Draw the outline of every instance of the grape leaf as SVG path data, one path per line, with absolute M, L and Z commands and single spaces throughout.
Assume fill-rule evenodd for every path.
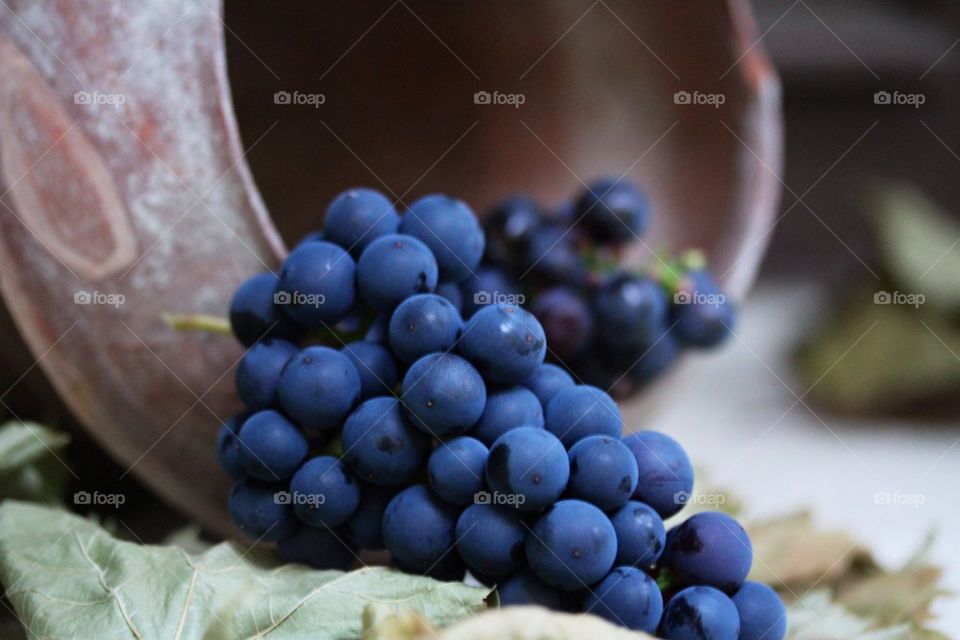
M 154 638 L 203 638 L 212 640 L 260 637 L 280 638 L 355 639 L 361 635 L 362 610 L 370 603 L 401 609 L 412 609 L 441 627 L 484 608 L 487 590 L 410 575 L 381 567 L 370 567 L 351 572 L 318 571 L 297 565 L 274 566 L 257 550 L 247 552 L 233 543 L 222 543 L 197 556 L 173 546 L 146 546 L 117 540 L 89 521 L 61 510 L 7 500 L 0 507 L 0 576 L 7 595 L 31 637 Z
M 23 499 L 51 503 L 59 501 L 62 497 L 67 478 L 67 467 L 56 458 L 69 442 L 69 437 L 65 434 L 32 422 L 8 421 L 0 427 L 0 498 Z

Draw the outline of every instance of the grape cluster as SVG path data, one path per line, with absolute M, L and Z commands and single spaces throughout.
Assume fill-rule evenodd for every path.
M 440 194 L 419 199 L 401 217 L 384 195 L 360 188 L 337 196 L 327 211 L 324 230 L 306 239 L 287 256 L 278 275 L 258 274 L 240 286 L 231 302 L 230 319 L 236 337 L 249 348 L 237 368 L 236 387 L 247 410 L 224 423 L 218 437 L 219 461 L 236 482 L 229 497 L 229 513 L 241 531 L 253 540 L 276 542 L 281 559 L 324 569 L 349 567 L 359 550 L 387 550 L 397 568 L 442 579 L 463 579 L 466 571 L 485 584 L 497 586 L 502 604 L 537 604 L 556 609 L 587 611 L 629 627 L 673 638 L 776 640 L 784 636 L 784 607 L 772 589 L 745 581 L 752 559 L 750 540 L 736 521 L 720 513 L 700 513 L 667 533 L 663 520 L 681 510 L 692 490 L 693 471 L 686 453 L 671 437 L 650 430 L 622 436 L 623 419 L 615 401 L 599 387 L 576 383 L 569 373 L 545 360 L 548 339 L 535 315 L 516 305 L 472 296 L 482 288 L 485 235 L 468 205 Z
M 708 270 L 700 253 L 692 252 L 676 258 L 658 256 L 646 271 L 632 271 L 621 266 L 622 248 L 643 236 L 648 226 L 650 205 L 644 193 L 628 181 L 607 178 L 594 181 L 575 199 L 551 214 L 529 197 L 513 197 L 496 206 L 487 220 L 485 262 L 477 274 L 475 290 L 507 296 L 522 294 L 544 327 L 550 348 L 548 357 L 589 383 L 609 389 L 617 397 L 629 396 L 670 368 L 683 348 L 703 349 L 717 346 L 729 336 L 735 323 L 736 312 Z

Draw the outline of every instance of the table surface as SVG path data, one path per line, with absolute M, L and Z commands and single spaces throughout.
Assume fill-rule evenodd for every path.
M 814 320 L 825 297 L 811 285 L 767 283 L 756 290 L 744 310 L 734 339 L 717 353 L 693 356 L 667 388 L 666 396 L 647 424 L 631 426 L 665 431 L 680 440 L 709 485 L 726 488 L 744 503 L 747 518 L 767 517 L 809 508 L 819 526 L 844 528 L 888 567 L 904 563 L 933 533 L 932 560 L 945 569 L 945 587 L 960 594 L 960 510 L 955 492 L 960 475 L 960 424 L 928 424 L 887 419 L 858 419 L 838 417 L 815 407 L 811 410 L 797 400 L 808 390 L 791 373 L 790 354 L 798 338 Z M 960 626 L 960 598 L 942 598 L 935 606 L 936 628 L 949 635 Z M 878 491 L 913 496 L 915 504 L 877 504 L 874 496 Z

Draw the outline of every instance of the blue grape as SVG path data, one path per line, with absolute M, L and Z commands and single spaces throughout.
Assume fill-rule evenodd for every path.
M 681 346 L 675 336 L 675 332 L 663 327 L 653 342 L 644 348 L 633 362 L 628 372 L 629 378 L 641 388 L 656 379 L 665 372 L 673 365 L 680 354 Z
M 399 380 L 399 370 L 392 354 L 387 348 L 374 342 L 362 341 L 355 341 L 344 346 L 340 351 L 348 357 L 359 375 L 361 386 L 359 400 L 365 400 L 373 397 L 392 394 Z
M 544 584 L 530 569 L 524 569 L 498 585 L 498 592 L 501 606 L 539 605 L 554 610 L 559 610 L 561 606 L 561 596 L 557 590 Z
M 434 353 L 420 358 L 409 368 L 402 381 L 402 400 L 414 426 L 436 437 L 444 438 L 464 433 L 476 424 L 483 412 L 486 401 L 486 389 L 482 378 L 470 363 L 456 355 L 445 353 Z
M 536 370 L 533 375 L 521 384 L 532 391 L 536 395 L 544 409 L 557 392 L 575 385 L 573 378 L 568 372 L 555 364 L 545 363 Z
M 476 270 L 474 274 L 459 284 L 462 297 L 461 311 L 463 318 L 468 318 L 481 309 L 496 301 L 518 296 L 521 290 L 519 284 L 507 273 L 501 269 L 493 266 L 482 266 Z
M 733 303 L 727 299 L 709 273 L 704 270 L 695 270 L 686 274 L 677 289 L 672 310 L 676 334 L 681 343 L 688 346 L 702 348 L 717 346 L 730 336 L 735 326 L 736 312 Z
M 675 440 L 664 434 L 653 431 L 641 431 L 624 437 L 623 442 L 633 453 L 637 461 L 639 472 L 639 480 L 633 498 L 652 507 L 665 519 L 681 510 L 692 490 L 694 478 L 692 465 L 685 451 Z
M 294 248 L 298 248 L 303 245 L 313 242 L 318 242 L 324 240 L 324 236 L 322 231 L 314 231 L 302 237 Z
M 400 218 L 390 200 L 376 190 L 365 188 L 356 188 L 341 193 L 331 202 L 325 214 L 323 231 L 326 239 L 340 246 L 355 256 L 360 255 L 365 247 L 378 237 L 396 232 L 400 222 Z
M 652 567 L 660 558 L 665 547 L 666 537 L 665 525 L 657 512 L 646 504 L 631 501 L 609 516 L 617 535 L 618 547 L 616 565 L 636 566 L 642 568 Z
M 622 178 L 605 177 L 592 182 L 578 199 L 576 205 L 576 214 L 595 239 L 600 242 L 622 243 L 630 241 L 644 234 L 647 228 L 649 219 L 649 203 L 645 194 L 633 184 Z
M 247 474 L 240 456 L 240 449 L 239 432 L 250 413 L 242 413 L 231 417 L 223 424 L 218 432 L 216 448 L 217 447 L 218 460 L 221 466 L 230 476 L 235 481 L 245 478 Z
M 518 384 L 529 378 L 543 362 L 546 351 L 546 339 L 542 326 L 532 314 L 517 306 L 502 304 L 494 304 L 479 310 L 467 322 L 459 345 L 461 353 L 491 382 L 501 384 Z
M 399 401 L 392 397 L 377 397 L 363 402 L 348 418 L 342 431 L 342 443 L 344 460 L 357 476 L 366 482 L 378 485 L 399 485 L 412 479 L 427 458 L 430 444 L 428 436 L 413 427 L 402 411 Z
M 527 247 L 532 234 L 544 222 L 544 216 L 538 205 L 530 198 L 521 196 L 507 199 L 496 206 L 485 223 L 486 239 L 485 255 L 494 263 L 505 264 L 516 263 Z
M 413 294 L 431 292 L 436 288 L 438 280 L 437 262 L 427 245 L 412 236 L 400 234 L 390 234 L 376 239 L 363 251 L 357 266 L 357 284 L 361 298 L 379 312 L 388 313 L 402 301 Z
M 460 283 L 443 282 L 438 284 L 435 293 L 440 296 L 448 300 L 459 314 L 463 307 L 463 295 L 460 288 Z
M 284 486 L 280 484 L 270 484 L 248 478 L 235 483 L 229 496 L 228 509 L 232 520 L 245 535 L 253 540 L 269 542 L 279 540 L 293 531 L 297 524 L 294 514 L 289 504 L 277 498 L 278 492 L 282 492 Z
M 533 427 L 518 427 L 500 436 L 491 447 L 486 469 L 487 484 L 495 499 L 495 504 L 507 504 L 521 511 L 532 512 L 547 507 L 559 498 L 567 484 L 569 476 L 569 463 L 566 452 L 558 439 L 547 431 Z
M 282 371 L 288 361 L 298 353 L 298 347 L 283 340 L 266 339 L 253 345 L 244 355 L 238 364 L 235 382 L 237 393 L 241 400 L 248 409 L 255 411 L 277 406 L 279 402 L 278 389 Z
M 593 304 L 599 336 L 616 348 L 626 346 L 641 346 L 651 344 L 655 338 L 659 336 L 667 322 L 669 308 L 665 292 L 657 281 L 644 277 L 639 277 L 621 271 L 603 283 L 594 296 Z
M 740 622 L 737 610 L 730 598 L 720 591 L 708 586 L 694 586 L 683 590 L 672 597 L 667 604 L 659 632 L 662 637 L 668 640 L 738 640 L 740 632 Z
M 525 549 L 528 561 L 533 572 L 546 584 L 566 591 L 575 591 L 583 589 L 601 580 L 612 568 L 616 555 L 617 547 L 615 531 L 607 516 L 597 507 L 579 500 L 560 500 L 548 509 L 534 524 L 526 540 Z
M 589 385 L 577 385 L 562 390 L 555 394 L 546 408 L 545 417 L 546 428 L 554 434 L 569 448 L 579 440 L 590 435 L 605 435 L 619 438 L 622 428 L 622 417 L 618 407 L 611 397 L 600 389 Z
M 433 352 L 447 351 L 453 348 L 460 336 L 463 324 L 459 313 L 447 299 L 435 294 L 418 294 L 404 300 L 395 310 L 389 324 L 389 342 L 393 351 L 401 361 L 409 364 L 423 356 Z
M 249 347 L 264 338 L 272 337 L 293 342 L 298 339 L 303 329 L 287 316 L 275 302 L 274 296 L 278 283 L 278 277 L 272 273 L 262 273 L 253 276 L 241 284 L 233 295 L 229 310 L 229 319 L 233 333 L 242 344 Z
M 485 576 L 506 576 L 524 567 L 524 545 L 527 529 L 517 513 L 502 507 L 486 504 L 474 504 L 467 507 L 459 517 L 456 527 L 457 550 L 469 569 Z
M 388 505 L 383 518 L 383 536 L 385 545 L 395 560 L 406 568 L 418 572 L 424 572 L 433 568 L 452 554 L 456 559 L 456 553 L 451 553 L 455 541 L 456 509 L 436 498 L 425 485 L 414 485 L 397 494 Z
M 609 621 L 634 630 L 652 634 L 656 632 L 664 607 L 663 599 L 657 583 L 644 572 L 633 567 L 620 566 L 616 568 L 598 585 L 592 591 L 585 603 L 583 611 L 597 615 Z
M 307 461 L 294 475 L 290 482 L 290 498 L 296 515 L 307 525 L 317 527 L 335 527 L 347 521 L 357 510 L 360 499 L 360 487 L 358 483 L 339 460 L 332 456 L 318 456 Z
M 455 505 L 466 505 L 473 502 L 477 493 L 483 489 L 485 468 L 489 453 L 487 447 L 480 441 L 470 437 L 463 436 L 441 443 L 430 455 L 427 467 L 429 483 L 435 494 L 445 501 Z
M 569 450 L 570 470 L 570 477 L 567 489 L 567 496 L 589 502 L 606 511 L 619 508 L 626 504 L 635 490 L 638 478 L 637 463 L 630 450 L 617 439 L 607 436 L 594 435 L 586 437 L 576 442 Z
M 526 272 L 530 272 L 552 283 L 579 286 L 586 282 L 588 272 L 585 262 L 578 252 L 575 240 L 577 234 L 575 228 L 567 228 L 554 224 L 545 224 L 534 231 L 528 243 L 525 259 Z
M 279 413 L 272 410 L 265 410 L 254 414 L 246 420 L 239 432 L 240 458 L 246 471 L 255 478 L 266 481 L 276 481 L 290 477 L 298 468 L 308 453 L 308 445 L 306 439 L 296 426 Z
M 594 329 L 593 316 L 590 309 L 581 296 L 568 287 L 559 286 L 542 291 L 534 301 L 531 310 L 542 324 L 551 353 L 560 361 L 572 360 L 580 355 L 590 344 Z
M 397 487 L 382 487 L 375 485 L 366 485 L 361 489 L 362 496 L 357 509 L 352 516 L 342 527 L 344 535 L 352 543 L 362 549 L 369 550 L 379 550 L 383 548 L 382 524 L 384 513 L 389 502 L 397 492 Z
M 441 279 L 458 283 L 471 275 L 478 266 L 484 251 L 484 234 L 472 209 L 462 201 L 444 195 L 436 194 L 425 196 L 412 203 L 400 223 L 400 232 L 416 237 L 429 247 L 436 257 Z
M 355 276 L 356 265 L 352 257 L 337 245 L 323 241 L 305 244 L 293 250 L 284 261 L 278 280 L 275 300 L 289 317 L 305 327 L 314 328 L 337 322 L 351 310 L 356 298 Z
M 720 512 L 702 512 L 692 516 L 687 520 L 668 532 L 665 551 L 661 563 L 667 567 L 675 584 L 682 585 L 708 585 L 729 594 L 736 592 L 746 579 L 752 564 L 752 546 L 746 531 L 734 518 Z
M 787 629 L 787 612 L 781 599 L 777 593 L 767 585 L 747 580 L 733 596 L 732 600 L 739 614 L 741 630 L 739 640 L 781 640 L 785 637 Z
M 278 545 L 278 554 L 282 563 L 297 563 L 321 570 L 346 570 L 356 561 L 356 555 L 347 543 L 335 532 L 326 528 L 317 528 L 300 525 L 289 535 L 279 540 Z
M 346 417 L 360 396 L 361 388 L 361 378 L 356 368 L 347 356 L 331 348 L 320 346 L 313 346 L 305 349 L 289 361 L 281 376 L 278 391 L 281 406 L 288 415 L 304 427 L 321 430 L 335 428 Z
M 544 427 L 543 409 L 537 397 L 528 389 L 518 386 L 495 390 L 488 394 L 485 409 L 479 421 L 470 434 L 489 447 L 495 440 L 508 431 L 519 426 Z

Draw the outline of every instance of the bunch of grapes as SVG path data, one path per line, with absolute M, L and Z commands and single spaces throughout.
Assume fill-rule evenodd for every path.
M 719 345 L 732 333 L 736 312 L 696 251 L 675 257 L 657 255 L 646 270 L 634 271 L 622 267 L 622 248 L 640 239 L 647 229 L 650 209 L 646 195 L 628 180 L 600 179 L 589 185 L 579 196 L 550 215 L 529 197 L 513 197 L 493 209 L 486 225 L 486 248 L 484 262 L 474 281 L 474 292 L 481 296 L 522 295 L 544 326 L 550 348 L 548 358 L 576 374 L 577 378 L 608 389 L 617 397 L 632 395 L 670 368 L 683 348 L 704 349 Z
M 268 272 L 252 277 L 237 290 L 229 312 L 234 334 L 249 348 L 236 370 L 237 391 L 247 410 L 222 426 L 217 446 L 221 465 L 236 481 L 229 498 L 229 513 L 242 532 L 254 540 L 276 542 L 281 559 L 326 569 L 349 567 L 360 550 L 387 550 L 398 569 L 458 581 L 468 572 L 483 584 L 496 585 L 502 604 L 539 604 L 553 609 L 587 611 L 629 627 L 673 638 L 780 639 L 785 626 L 783 605 L 772 589 L 745 580 L 753 559 L 750 542 L 742 527 L 722 513 L 701 513 L 667 533 L 663 520 L 681 510 L 692 490 L 693 472 L 686 453 L 671 437 L 650 430 L 622 436 L 622 417 L 616 402 L 600 388 L 578 383 L 563 368 L 544 362 L 548 341 L 535 315 L 516 305 L 463 295 L 475 289 L 485 244 L 484 233 L 467 204 L 438 194 L 421 198 L 401 217 L 383 194 L 359 188 L 339 195 L 327 210 L 323 231 L 306 239 L 288 255 L 278 276 Z

